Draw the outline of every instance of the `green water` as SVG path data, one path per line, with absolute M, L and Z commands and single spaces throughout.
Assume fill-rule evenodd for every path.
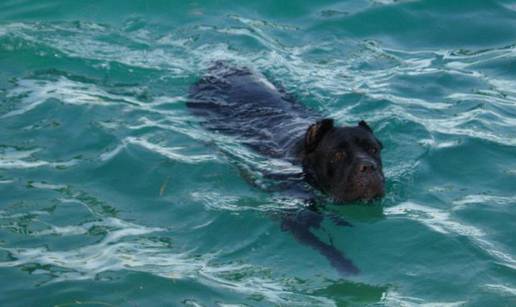
M 483 0 L 445 1 L 140 1 L 78 1 L 2 0 L 0 4 L 0 306 L 336 306 L 371 304 L 398 306 L 429 304 L 455 306 L 515 306 L 516 298 L 516 2 Z M 349 221 L 354 227 L 340 227 L 327 220 L 316 233 L 324 242 L 332 241 L 360 270 L 359 275 L 341 276 L 319 252 L 296 241 L 269 212 L 300 205 L 297 199 L 267 192 L 259 187 L 260 171 L 288 169 L 294 166 L 257 155 L 232 138 L 206 132 L 184 106 L 188 88 L 214 60 L 227 60 L 259 71 L 297 96 L 299 101 L 345 125 L 366 119 L 384 144 L 383 156 L 387 183 L 386 198 L 371 205 L 330 206 L 326 209 Z

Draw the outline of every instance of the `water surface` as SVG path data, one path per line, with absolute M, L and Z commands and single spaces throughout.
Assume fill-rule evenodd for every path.
M 481 0 L 459 1 L 172 1 L 63 1 L 7 0 L 0 3 L 0 275 L 0 306 L 160 306 L 342 306 L 358 304 L 405 306 L 424 304 L 490 306 L 516 304 L 516 229 L 516 2 Z M 184 106 L 188 89 L 214 60 L 226 60 L 259 71 L 297 97 L 300 102 L 346 126 L 365 118 L 382 141 L 387 188 L 386 198 L 371 205 L 328 206 L 329 210 L 354 225 L 342 228 L 327 220 L 317 235 L 340 250 L 361 270 L 359 275 L 341 276 L 320 253 L 296 241 L 289 233 L 283 232 L 272 212 L 303 205 L 295 198 L 268 192 L 262 174 L 268 170 L 295 170 L 297 166 L 259 156 L 233 138 L 205 131 Z

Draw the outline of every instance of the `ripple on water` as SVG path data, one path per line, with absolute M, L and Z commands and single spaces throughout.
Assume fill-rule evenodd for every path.
M 35 153 L 36 153 L 42 150 L 41 148 L 31 149 L 24 150 L 24 149 L 0 145 L 0 169 L 26 169 L 49 166 L 49 167 L 62 169 L 63 168 L 67 168 L 78 164 L 79 160 L 75 159 L 60 162 L 54 161 L 50 161 L 40 160 L 35 158 Z
M 444 235 L 451 234 L 462 236 L 468 238 L 471 242 L 485 253 L 489 255 L 499 263 L 509 268 L 516 269 L 516 261 L 511 254 L 504 250 L 489 238 L 484 231 L 477 227 L 467 224 L 463 221 L 459 221 L 454 218 L 452 212 L 423 205 L 412 202 L 405 202 L 393 207 L 386 208 L 384 211 L 386 215 L 399 216 L 414 220 L 427 226 L 433 230 Z
M 412 121 L 424 123 L 429 131 L 475 137 L 510 145 L 514 145 L 513 139 L 495 132 L 456 127 L 483 117 L 488 111 L 483 111 L 466 118 L 462 115 L 440 119 L 422 117 L 416 112 L 407 112 L 406 106 L 418 106 L 427 110 L 445 110 L 457 101 L 463 100 L 480 99 L 493 103 L 498 101 L 514 111 L 514 96 L 506 96 L 514 91 L 514 81 L 507 79 L 487 77 L 485 73 L 468 66 L 460 67 L 448 63 L 470 62 L 478 58 L 479 54 L 488 59 L 496 58 L 500 56 L 514 58 L 514 46 L 478 52 L 439 51 L 435 52 L 408 52 L 383 48 L 378 42 L 372 41 L 356 44 L 358 50 L 355 56 L 343 59 L 337 59 L 325 64 L 317 64 L 304 59 L 305 54 L 310 51 L 310 45 L 300 49 L 296 47 L 277 46 L 277 43 L 268 39 L 261 44 L 267 48 L 261 54 L 250 58 L 248 54 L 242 56 L 241 51 L 230 50 L 223 44 L 213 45 L 199 45 L 190 50 L 191 57 L 202 66 L 196 66 L 191 63 L 177 64 L 184 69 L 188 67 L 196 71 L 202 70 L 214 60 L 225 58 L 242 62 L 270 72 L 287 73 L 283 78 L 286 84 L 292 83 L 293 88 L 303 91 L 323 90 L 335 96 L 355 91 L 363 93 L 372 100 L 387 99 L 393 104 L 390 108 L 402 107 L 395 112 Z M 412 96 L 406 97 L 391 90 L 395 76 L 416 76 L 436 72 L 447 74 L 464 74 L 475 77 L 489 88 L 494 88 L 496 93 L 505 93 L 503 97 L 490 95 L 475 95 L 470 92 L 464 93 L 454 93 L 437 101 L 428 101 L 428 97 L 420 98 Z M 61 97 L 69 103 L 83 103 L 102 104 L 118 101 L 143 106 L 140 102 L 130 98 L 110 95 L 94 87 L 69 83 L 63 79 L 55 83 L 39 85 L 33 81 L 25 80 L 20 82 L 19 89 L 10 95 L 18 94 L 28 87 L 33 88 L 23 107 L 3 115 L 8 116 L 20 114 L 35 107 L 44 101 L 49 92 L 56 93 L 51 97 Z M 14 35 L 27 36 L 34 40 L 41 40 L 39 33 L 54 30 L 24 25 L 13 25 L 6 30 Z M 96 52 L 90 55 L 98 60 L 123 61 L 133 58 L 128 65 L 137 66 L 141 61 L 130 53 L 111 51 L 111 57 L 107 59 L 102 57 L 103 52 Z M 249 35 L 258 35 L 262 38 L 268 34 L 260 30 L 261 23 L 236 16 L 232 18 L 253 30 Z M 88 46 L 67 41 L 67 49 L 80 53 L 73 55 L 83 57 L 85 50 L 99 50 L 95 44 Z M 178 61 L 178 55 L 166 54 L 166 48 L 157 48 L 152 52 L 162 52 L 161 56 L 145 56 L 153 59 L 158 58 L 165 62 Z M 372 59 L 387 65 L 371 69 L 361 69 L 361 73 L 355 73 L 357 63 L 371 63 Z M 75 29 L 71 30 L 94 41 L 101 40 L 89 27 L 86 31 Z M 512 118 L 491 112 L 500 122 L 505 122 L 507 127 L 513 126 Z M 106 29 L 103 25 L 101 33 L 110 32 L 131 37 L 132 33 L 119 33 L 114 29 Z M 220 28 L 203 28 L 202 31 L 220 31 Z M 61 50 L 60 44 L 53 42 L 49 45 Z M 157 65 L 154 68 L 161 71 L 167 66 Z M 68 27 L 53 25 L 64 32 Z M 153 41 L 149 38 L 146 44 L 151 46 Z M 55 35 L 57 40 L 61 39 L 60 35 Z M 182 71 L 181 75 L 190 75 Z
M 189 155 L 178 153 L 183 147 L 167 147 L 156 144 L 150 142 L 144 138 L 131 137 L 127 137 L 115 148 L 111 151 L 106 152 L 102 153 L 99 157 L 100 160 L 105 161 L 112 159 L 115 156 L 129 144 L 137 145 L 142 147 L 152 152 L 156 153 L 165 157 L 173 161 L 177 161 L 185 163 L 195 164 L 210 161 L 216 161 L 217 157 L 213 155 Z
M 181 250 L 172 244 L 175 235 L 173 228 L 151 227 L 124 220 L 111 214 L 111 210 L 106 209 L 107 204 L 98 205 L 99 201 L 79 191 L 74 191 L 70 186 L 40 182 L 31 182 L 30 188 L 54 191 L 59 195 L 58 206 L 79 206 L 87 208 L 91 215 L 78 224 L 58 226 L 48 222 L 44 223 L 45 228 L 24 233 L 33 237 L 49 240 L 49 235 L 64 239 L 77 237 L 100 236 L 100 239 L 77 248 L 57 250 L 46 247 L 0 247 L 9 256 L 0 262 L 0 267 L 30 267 L 39 274 L 46 274 L 49 278 L 46 284 L 67 281 L 102 279 L 103 273 L 109 272 L 130 271 L 143 272 L 173 280 L 186 279 L 191 280 L 220 289 L 225 289 L 277 304 L 297 304 L 310 302 L 314 304 L 332 304 L 331 300 L 313 295 L 297 293 L 288 283 L 270 278 L 270 274 L 266 269 L 239 262 L 219 263 L 217 253 L 199 255 L 193 250 Z M 34 210 L 23 214 L 0 211 L 0 229 L 9 230 L 9 225 L 19 219 L 26 219 L 28 213 L 31 218 L 24 223 L 36 223 L 44 215 L 47 221 L 52 220 L 54 211 Z
M 128 21 L 124 27 L 82 22 L 11 23 L 0 27 L 0 43 L 6 55 L 37 46 L 39 56 L 46 62 L 72 60 L 96 77 L 76 76 L 66 73 L 35 73 L 18 77 L 5 91 L 10 110 L 0 109 L 1 123 L 14 123 L 35 114 L 42 105 L 56 101 L 77 110 L 101 110 L 111 118 L 101 118 L 96 112 L 84 112 L 89 121 L 97 123 L 114 141 L 94 149 L 96 161 L 109 161 L 132 145 L 189 166 L 214 161 L 230 162 L 249 171 L 254 179 L 263 181 L 263 174 L 271 171 L 288 174 L 300 172 L 299 167 L 283 161 L 261 157 L 243 146 L 233 138 L 204 131 L 184 109 L 186 88 L 214 61 L 222 59 L 260 71 L 298 96 L 300 101 L 328 115 L 335 115 L 341 123 L 355 123 L 357 119 L 367 119 L 386 143 L 386 171 L 392 187 L 384 212 L 387 217 L 414 220 L 438 235 L 463 237 L 495 262 L 514 270 L 516 261 L 510 251 L 495 242 L 482 226 L 461 221 L 454 213 L 471 204 L 512 206 L 515 202 L 514 197 L 501 193 L 467 195 L 455 200 L 451 209 L 442 209 L 420 200 L 408 201 L 399 185 L 411 184 L 427 158 L 426 149 L 438 150 L 464 146 L 461 140 L 473 138 L 486 141 L 479 146 L 502 145 L 512 149 L 515 145 L 516 84 L 506 64 L 516 59 L 515 45 L 475 50 L 460 49 L 410 50 L 395 49 L 381 41 L 329 37 L 285 44 L 286 37 L 296 36 L 303 28 L 230 14 L 226 25 L 195 25 L 158 33 L 143 20 Z M 86 239 L 80 247 L 73 249 L 47 247 L 42 243 L 21 247 L 1 245 L 0 249 L 11 257 L 0 263 L 0 267 L 38 266 L 51 282 L 100 278 L 104 272 L 138 271 L 170 279 L 186 279 L 282 305 L 296 304 L 335 305 L 335 300 L 322 293 L 306 294 L 301 290 L 311 283 L 290 285 L 287 277 L 274 277 L 270 269 L 238 261 L 221 263 L 218 253 L 197 255 L 195 242 L 182 249 L 169 243 L 185 230 L 147 226 L 144 217 L 137 221 L 127 221 L 118 215 L 119 206 L 105 204 L 91 196 L 60 183 L 32 182 L 29 186 L 33 189 L 55 191 L 52 201 L 58 206 L 79 206 L 87 209 L 88 215 L 76 223 L 62 223 L 49 209 L 13 213 L 6 210 L 0 211 L 0 228 L 8 233 L 17 229 L 9 227 L 18 222 L 35 223 L 44 219 L 39 228 L 17 233 L 36 239 L 61 238 L 68 241 L 78 237 Z M 16 184 L 21 180 L 11 178 L 9 171 L 43 167 L 88 166 L 78 159 L 61 162 L 40 159 L 38 155 L 50 151 L 41 135 L 34 135 L 34 146 L 0 145 L 0 169 L 10 176 L 0 178 L 2 189 Z M 273 196 L 247 202 L 222 190 L 196 190 L 188 195 L 211 213 L 255 211 L 268 213 L 280 209 L 300 206 L 295 200 Z M 395 305 L 432 303 L 404 293 L 402 289 L 381 289 L 384 303 Z M 175 144 L 179 135 L 188 137 L 188 141 L 217 146 L 218 152 L 192 154 L 184 143 Z M 515 296 L 513 287 L 493 282 L 484 284 L 486 291 Z M 116 72 L 138 80 L 134 85 L 121 85 L 116 82 Z M 329 18 L 346 18 L 344 11 L 331 9 L 322 14 Z M 433 303 L 454 306 L 464 304 L 462 300 Z M 162 142 L 162 134 L 174 139 L 170 142 Z M 398 1 L 371 1 L 389 5 Z M 418 87 L 429 84 L 436 86 L 429 90 Z M 88 125 L 81 135 L 90 137 Z M 197 229 L 202 229 L 209 220 L 199 224 Z
M 17 101 L 17 109 L 13 110 L 2 115 L 2 119 L 23 114 L 35 108 L 51 99 L 55 99 L 63 103 L 77 106 L 90 105 L 102 107 L 116 105 L 125 108 L 151 112 L 166 115 L 175 113 L 165 111 L 158 108 L 161 105 L 174 103 L 181 99 L 180 97 L 156 97 L 150 102 L 143 101 L 132 95 L 113 94 L 106 90 L 95 84 L 77 81 L 61 76 L 54 80 L 38 79 L 25 79 L 17 81 L 16 86 L 7 93 L 7 98 Z

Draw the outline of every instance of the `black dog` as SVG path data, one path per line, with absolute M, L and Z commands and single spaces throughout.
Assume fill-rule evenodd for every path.
M 297 103 L 293 97 L 270 83 L 266 78 L 247 69 L 236 69 L 218 61 L 191 89 L 187 105 L 193 113 L 204 118 L 203 125 L 209 129 L 240 138 L 244 144 L 267 156 L 284 159 L 296 164 L 302 165 L 304 179 L 314 187 L 325 192 L 338 202 L 344 202 L 358 200 L 370 200 L 384 195 L 384 178 L 380 153 L 382 146 L 368 125 L 363 120 L 356 127 L 335 127 L 332 119 L 321 119 L 316 113 Z M 332 246 L 321 241 L 309 231 L 309 227 L 318 227 L 322 219 L 320 215 L 305 210 L 295 216 L 287 215 L 283 218 L 283 228 L 291 231 L 296 239 L 315 248 L 328 258 L 339 271 L 348 273 L 358 271 L 341 253 Z

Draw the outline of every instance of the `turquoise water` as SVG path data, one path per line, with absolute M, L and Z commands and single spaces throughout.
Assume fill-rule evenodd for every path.
M 516 1 L 469 0 L 465 1 L 146 1 L 69 1 L 3 0 L 0 4 L 0 250 L 0 306 L 338 306 L 370 304 L 397 306 L 428 304 L 455 306 L 508 306 L 516 304 L 516 10 Z M 297 199 L 263 190 L 262 171 L 292 169 L 296 166 L 257 155 L 233 138 L 206 132 L 184 106 L 188 88 L 214 60 L 227 60 L 259 71 L 297 96 L 299 101 L 344 125 L 367 119 L 384 145 L 383 157 L 387 182 L 386 198 L 369 205 L 328 206 L 326 210 L 342 217 L 354 227 L 340 227 L 327 220 L 316 233 L 324 242 L 331 242 L 360 269 L 360 274 L 341 277 L 323 256 L 282 231 L 272 212 L 301 205 Z

